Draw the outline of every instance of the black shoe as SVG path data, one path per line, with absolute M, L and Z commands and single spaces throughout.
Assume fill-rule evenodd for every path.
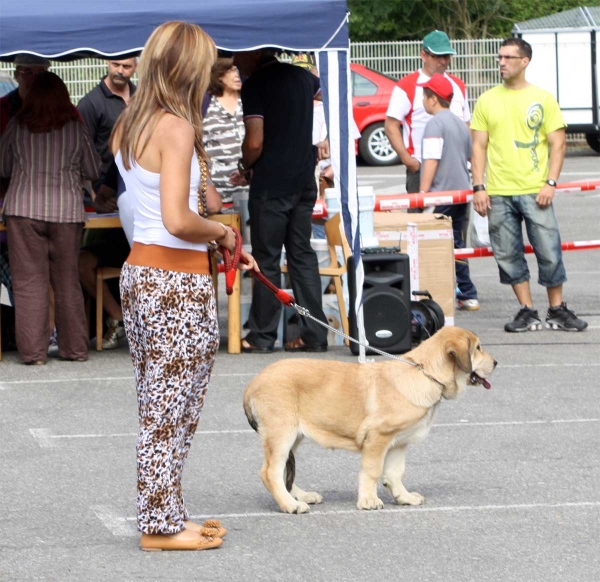
M 542 329 L 542 324 L 537 312 L 538 311 L 523 305 L 522 307 L 515 317 L 513 321 L 508 323 L 504 327 L 505 331 L 510 332 L 520 332 L 540 330 Z
M 284 349 L 287 352 L 301 352 L 320 353 L 327 352 L 327 345 L 315 346 L 310 346 L 305 344 L 301 338 L 296 338 L 298 339 L 292 341 L 285 344 Z
M 559 307 L 549 308 L 546 319 L 546 327 L 555 330 L 561 329 L 567 331 L 583 331 L 588 327 L 588 323 L 577 317 L 574 312 L 568 309 L 566 303 L 563 302 Z
M 247 343 L 247 347 L 242 344 L 241 349 L 242 353 L 249 353 L 268 354 L 273 353 L 274 349 L 273 347 L 264 347 L 254 346 L 250 344 L 245 339 L 241 341 Z

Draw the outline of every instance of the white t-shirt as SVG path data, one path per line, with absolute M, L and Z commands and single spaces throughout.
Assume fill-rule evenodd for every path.
M 409 154 L 422 162 L 421 145 L 425 126 L 432 116 L 425 111 L 423 104 L 423 87 L 419 87 L 416 83 L 425 83 L 431 78 L 420 69 L 400 79 L 394 88 L 390 100 L 387 112 L 387 116 L 394 118 L 402 123 L 404 144 Z M 458 78 L 447 73 L 443 75 L 453 84 L 454 93 L 450 108 L 455 115 L 466 123 L 470 122 L 471 117 L 466 88 L 463 82 Z
M 313 125 L 312 142 L 314 146 L 326 139 L 328 135 L 325 118 L 324 105 L 322 101 L 315 101 L 314 106 Z M 352 118 L 349 128 L 349 132 L 351 139 L 358 140 L 361 135 L 355 122 Z M 331 161 L 328 159 L 319 161 L 319 167 L 322 170 L 331 165 Z

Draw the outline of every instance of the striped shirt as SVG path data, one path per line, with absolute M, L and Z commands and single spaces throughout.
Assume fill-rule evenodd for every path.
M 30 133 L 27 128 L 19 125 L 14 117 L 9 123 L 0 141 L 0 175 L 11 178 L 4 202 L 3 214 L 9 216 L 17 216 L 50 222 L 67 223 L 85 222 L 86 218 L 83 203 L 83 183 L 85 179 L 93 180 L 98 177 L 101 161 L 84 124 L 79 121 L 70 121 L 60 129 L 44 133 Z
M 220 103 L 217 97 L 212 96 L 208 109 L 203 121 L 203 127 L 204 147 L 211 160 L 210 174 L 217 190 L 221 196 L 224 203 L 232 202 L 234 195 L 249 191 L 247 186 L 233 186 L 229 181 L 231 173 L 237 169 L 237 162 L 242 157 L 241 148 L 245 133 L 245 129 L 243 120 L 241 99 L 238 99 L 238 104 L 234 115 L 230 114 Z

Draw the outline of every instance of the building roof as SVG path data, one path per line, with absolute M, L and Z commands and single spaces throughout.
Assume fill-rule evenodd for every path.
M 529 20 L 517 23 L 513 26 L 513 33 L 518 33 L 544 30 L 549 31 L 571 29 L 600 30 L 600 6 L 586 6 L 572 9 L 542 17 Z

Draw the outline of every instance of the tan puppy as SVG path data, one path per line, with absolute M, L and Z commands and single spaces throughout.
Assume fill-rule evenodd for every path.
M 305 492 L 294 484 L 295 464 L 293 452 L 306 435 L 325 448 L 338 448 L 361 452 L 362 457 L 357 508 L 362 509 L 381 509 L 384 503 L 377 497 L 377 485 L 380 477 L 398 504 L 419 505 L 425 500 L 420 494 L 407 492 L 403 484 L 406 446 L 427 436 L 435 411 L 442 398 L 454 399 L 469 385 L 491 386 L 487 380 L 498 363 L 482 349 L 478 337 L 472 332 L 455 327 L 446 327 L 402 357 L 420 364 L 422 368 L 389 359 L 367 364 L 345 363 L 325 360 L 287 359 L 268 366 L 249 383 L 244 393 L 244 409 L 250 425 L 260 434 L 266 457 L 260 474 L 263 482 L 284 513 L 304 513 L 309 511 L 308 504 L 322 502 L 322 497 L 317 492 Z

